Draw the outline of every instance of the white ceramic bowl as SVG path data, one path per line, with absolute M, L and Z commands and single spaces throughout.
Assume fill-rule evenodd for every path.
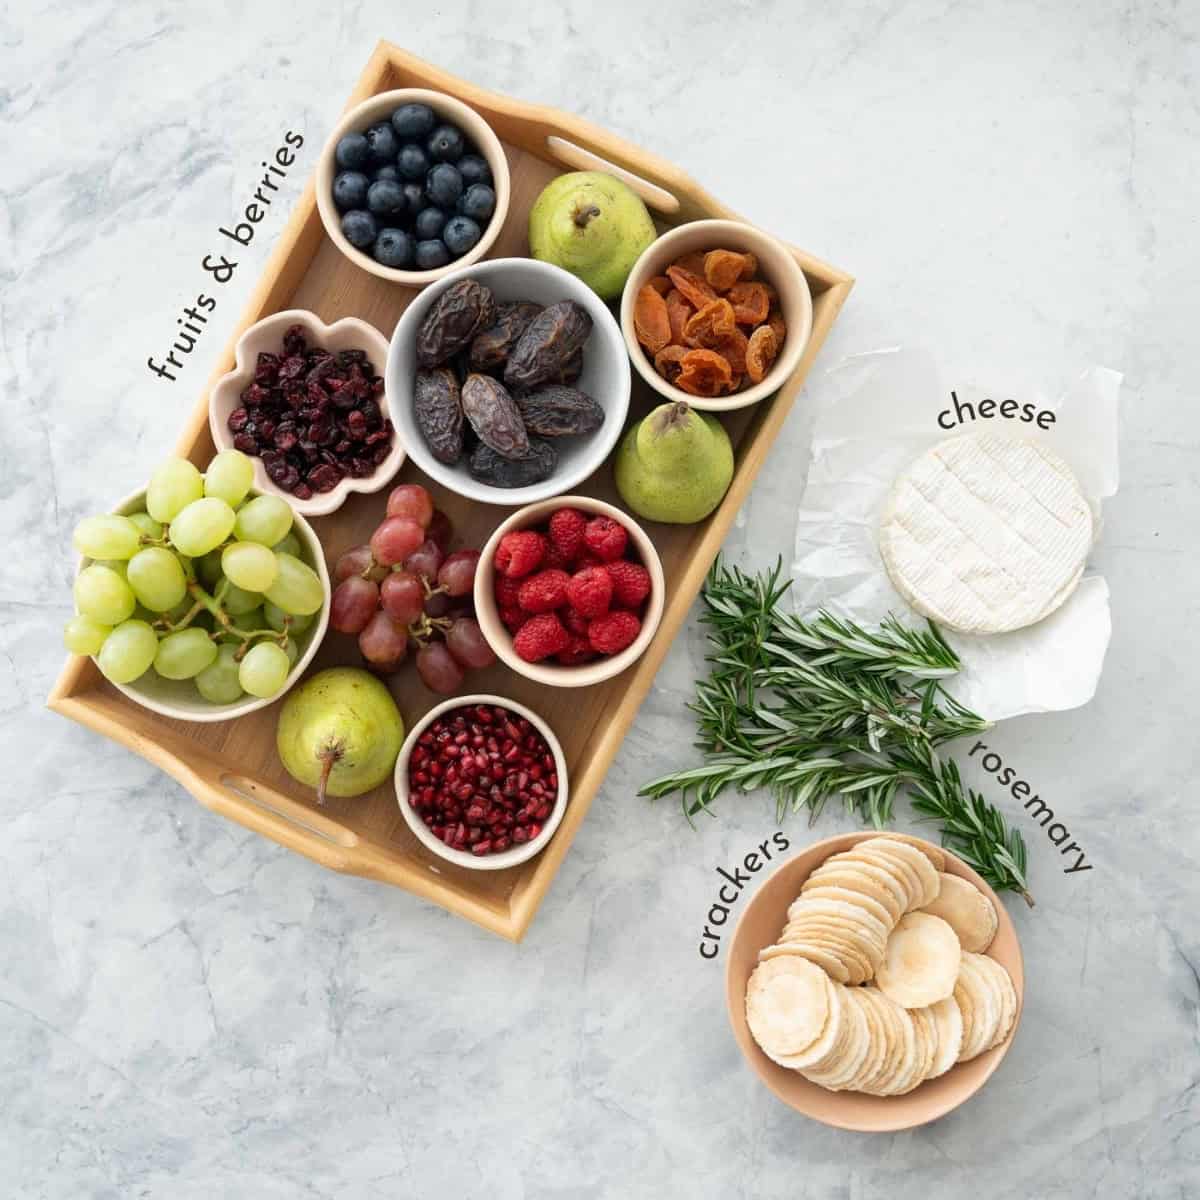
M 483 548 L 476 572 L 473 593 L 476 618 L 486 639 L 501 660 L 517 673 L 542 684 L 558 687 L 584 687 L 604 681 L 627 669 L 644 653 L 658 629 L 665 605 L 665 580 L 660 558 L 649 536 L 628 514 L 612 505 L 589 496 L 565 495 L 532 504 L 515 513 L 499 525 Z M 651 579 L 651 591 L 646 604 L 641 631 L 633 643 L 618 654 L 573 666 L 547 661 L 532 663 L 524 661 L 515 652 L 512 636 L 501 621 L 494 594 L 494 555 L 501 538 L 508 532 L 542 524 L 556 510 L 564 507 L 576 508 L 586 513 L 611 517 L 625 527 Z
M 312 528 L 302 516 L 295 514 L 292 529 L 302 546 L 304 561 L 315 570 L 321 581 L 325 601 L 314 622 L 305 632 L 294 639 L 300 653 L 280 692 L 269 698 L 245 697 L 229 705 L 215 705 L 203 699 L 190 680 L 166 680 L 150 670 L 130 684 L 111 684 L 125 696 L 142 706 L 166 717 L 188 722 L 205 723 L 231 720 L 263 708 L 278 701 L 302 676 L 315 655 L 327 629 L 330 605 L 331 584 L 320 542 Z M 145 488 L 127 497 L 111 511 L 124 516 L 145 509 Z M 76 574 L 92 562 L 91 558 L 81 557 Z M 257 489 L 252 489 L 250 497 L 261 494 Z
M 393 418 L 409 456 L 425 473 L 454 492 L 474 500 L 499 505 L 521 505 L 546 498 L 577 486 L 606 461 L 622 432 L 629 405 L 631 378 L 628 358 L 620 329 L 610 310 L 586 284 L 557 266 L 530 259 L 497 259 L 458 270 L 423 291 L 404 312 L 392 336 L 385 377 Z M 604 424 L 592 435 L 553 439 L 559 462 L 554 473 L 543 482 L 520 488 L 502 489 L 471 478 L 465 459 L 451 467 L 437 460 L 429 450 L 413 416 L 413 394 L 416 371 L 415 342 L 417 330 L 437 298 L 459 278 L 470 277 L 490 287 L 498 301 L 530 300 L 543 305 L 573 299 L 590 314 L 594 326 L 584 349 L 583 372 L 576 386 L 593 397 L 605 410 Z
M 307 310 L 287 310 L 276 313 L 250 326 L 236 342 L 236 367 L 217 381 L 209 396 L 209 426 L 217 451 L 234 447 L 234 437 L 227 424 L 230 413 L 242 405 L 240 394 L 252 381 L 259 352 L 281 353 L 284 332 L 292 325 L 301 325 L 310 344 L 335 352 L 346 349 L 364 349 L 375 372 L 383 374 L 388 354 L 388 341 L 370 324 L 348 316 L 328 325 Z M 365 478 L 344 477 L 330 492 L 316 492 L 309 500 L 301 500 L 272 483 L 260 458 L 253 456 L 255 489 L 282 497 L 298 512 L 307 516 L 325 515 L 338 509 L 352 493 L 370 493 L 380 490 L 391 481 L 405 461 L 404 438 L 397 429 L 388 457 Z M 386 386 L 378 401 L 383 417 L 394 419 Z
M 626 283 L 621 304 L 621 325 L 630 358 L 640 375 L 653 389 L 670 400 L 683 400 L 696 409 L 717 412 L 734 410 L 756 403 L 774 393 L 797 366 L 811 335 L 813 313 L 811 292 L 803 272 L 791 253 L 779 241 L 743 222 L 713 219 L 685 223 L 660 236 L 638 258 Z M 787 328 L 784 346 L 764 380 L 731 395 L 712 398 L 694 396 L 671 385 L 659 374 L 635 335 L 633 315 L 637 292 L 653 277 L 664 273 L 666 268 L 685 253 L 722 249 L 753 252 L 759 262 L 759 277 L 774 286 Z
M 423 287 L 459 267 L 479 261 L 489 250 L 503 226 L 509 206 L 510 182 L 508 162 L 500 141 L 481 116 L 466 104 L 446 93 L 410 87 L 377 94 L 346 112 L 331 133 L 321 152 L 317 166 L 315 186 L 318 209 L 328 237 L 346 257 L 368 272 L 391 282 L 412 287 Z M 425 271 L 396 269 L 384 266 L 349 242 L 341 232 L 341 216 L 332 197 L 333 181 L 339 170 L 335 158 L 336 143 L 348 132 L 363 132 L 369 127 L 387 119 L 395 109 L 406 103 L 425 103 L 441 118 L 457 126 L 474 145 L 491 170 L 496 200 L 494 212 L 478 243 L 465 255 L 442 267 Z
M 520 703 L 493 694 L 474 694 L 450 698 L 430 710 L 407 734 L 396 762 L 394 780 L 397 802 L 406 823 L 425 848 L 445 861 L 474 870 L 501 870 L 523 863 L 538 854 L 550 841 L 562 820 L 568 801 L 569 790 L 565 757 L 557 737 L 541 717 Z M 527 719 L 546 741 L 554 757 L 559 785 L 554 808 L 538 836 L 531 841 L 494 854 L 480 857 L 448 847 L 429 830 L 409 802 L 408 766 L 412 751 L 422 733 L 442 714 L 460 708 L 480 704 L 505 708 Z

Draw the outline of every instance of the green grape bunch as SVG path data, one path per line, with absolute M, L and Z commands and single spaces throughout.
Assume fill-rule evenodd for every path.
M 294 510 L 276 495 L 252 496 L 253 462 L 232 448 L 216 454 L 204 475 L 189 461 L 171 458 L 155 471 L 145 493 L 145 511 L 87 517 L 76 526 L 72 544 L 89 561 L 77 575 L 74 587 L 75 615 L 66 624 L 63 641 L 71 653 L 94 656 L 104 677 L 117 684 L 130 684 L 151 671 L 170 681 L 191 680 L 202 699 L 217 705 L 232 704 L 246 695 L 265 699 L 279 694 L 300 653 L 295 639 L 310 629 L 325 600 L 320 576 L 301 558 L 301 544 L 293 530 Z

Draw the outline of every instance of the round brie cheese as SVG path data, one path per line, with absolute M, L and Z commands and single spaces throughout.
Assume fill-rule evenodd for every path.
M 1078 584 L 1093 540 L 1093 515 L 1076 478 L 1063 460 L 1034 441 L 984 433 L 951 438 L 929 449 L 899 477 L 884 510 L 880 531 L 880 553 L 894 586 L 916 610 L 951 629 L 975 635 L 1017 630 L 1041 620 L 1062 604 Z

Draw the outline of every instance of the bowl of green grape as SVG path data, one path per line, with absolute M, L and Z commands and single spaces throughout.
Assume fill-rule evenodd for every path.
M 310 525 L 281 496 L 255 491 L 252 460 L 235 449 L 217 453 L 204 473 L 186 459 L 169 459 L 154 472 L 147 487 L 124 500 L 112 513 L 87 517 L 76 526 L 72 541 L 81 558 L 74 584 L 75 614 L 65 626 L 64 641 L 70 652 L 93 657 L 105 678 L 132 700 L 164 716 L 194 722 L 226 721 L 266 706 L 284 694 L 303 674 L 327 629 L 331 586 L 320 543 Z

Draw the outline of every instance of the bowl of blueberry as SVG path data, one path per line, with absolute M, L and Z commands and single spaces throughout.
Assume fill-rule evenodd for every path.
M 400 284 L 420 287 L 437 279 L 448 270 L 480 260 L 494 242 L 506 217 L 510 188 L 508 165 L 501 143 L 484 120 L 471 107 L 441 92 L 414 88 L 382 92 L 350 110 L 332 132 L 319 160 L 316 189 L 319 212 L 329 237 L 347 257 L 375 275 Z

